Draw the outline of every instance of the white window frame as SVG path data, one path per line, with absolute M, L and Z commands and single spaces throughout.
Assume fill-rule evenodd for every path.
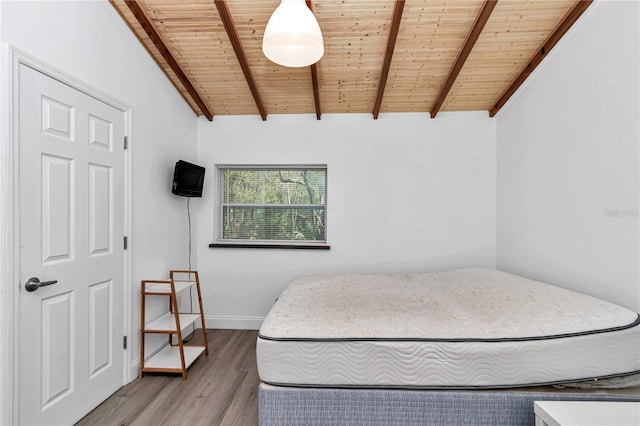
M 328 229 L 327 225 L 328 219 L 328 168 L 326 164 L 262 164 L 258 165 L 238 164 L 218 164 L 216 167 L 216 177 L 217 181 L 216 190 L 216 206 L 214 214 L 216 217 L 215 221 L 216 235 L 215 242 L 208 246 L 213 247 L 254 248 L 288 248 L 329 249 L 330 247 L 327 242 Z M 325 172 L 325 200 L 324 204 L 312 205 L 308 207 L 322 207 L 324 210 L 324 240 L 315 240 L 311 241 L 299 240 L 260 240 L 238 239 L 223 239 L 223 210 L 225 205 L 224 200 L 224 172 L 229 169 L 236 170 L 240 169 L 255 170 L 289 170 L 312 169 L 323 169 Z M 270 206 L 270 204 L 265 204 L 265 206 Z

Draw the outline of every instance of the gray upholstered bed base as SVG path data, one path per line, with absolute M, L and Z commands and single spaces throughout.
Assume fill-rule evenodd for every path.
M 259 418 L 261 426 L 284 425 L 441 425 L 486 425 L 497 426 L 534 425 L 533 400 L 594 400 L 617 401 L 640 401 L 640 396 L 618 394 L 550 392 L 536 391 L 472 391 L 404 390 L 365 389 L 300 388 L 271 386 L 261 383 L 259 389 Z

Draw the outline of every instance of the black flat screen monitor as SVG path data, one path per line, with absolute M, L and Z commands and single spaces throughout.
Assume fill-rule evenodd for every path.
M 179 159 L 175 166 L 173 183 L 172 188 L 172 193 L 178 195 L 188 197 L 202 197 L 202 192 L 205 172 L 205 168 Z

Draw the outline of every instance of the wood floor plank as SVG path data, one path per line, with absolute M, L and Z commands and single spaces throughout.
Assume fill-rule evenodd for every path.
M 258 387 L 256 384 L 259 380 L 257 369 L 252 369 L 247 375 L 236 392 L 229 408 L 222 419 L 220 424 L 233 426 L 258 425 Z M 246 411 L 248 407 L 252 408 Z
M 256 364 L 255 351 L 257 331 L 249 330 L 207 330 L 207 337 L 209 345 L 209 356 L 201 355 L 188 370 L 188 379 L 184 382 L 179 374 L 145 373 L 144 377 L 126 385 L 77 423 L 78 426 L 93 425 L 115 426 L 134 425 L 236 425 L 243 426 L 258 425 L 258 400 L 257 393 L 259 381 Z M 188 344 L 197 344 L 202 342 L 202 333 L 198 330 L 190 340 Z

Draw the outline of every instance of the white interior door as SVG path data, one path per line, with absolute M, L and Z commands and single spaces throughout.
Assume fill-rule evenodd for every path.
M 19 251 L 21 287 L 19 297 L 18 350 L 19 424 L 73 424 L 123 385 L 123 352 L 124 212 L 124 113 L 21 63 L 19 67 L 18 124 L 19 166 Z M 56 279 L 56 283 L 27 291 L 25 284 L 32 276 L 45 283 Z

